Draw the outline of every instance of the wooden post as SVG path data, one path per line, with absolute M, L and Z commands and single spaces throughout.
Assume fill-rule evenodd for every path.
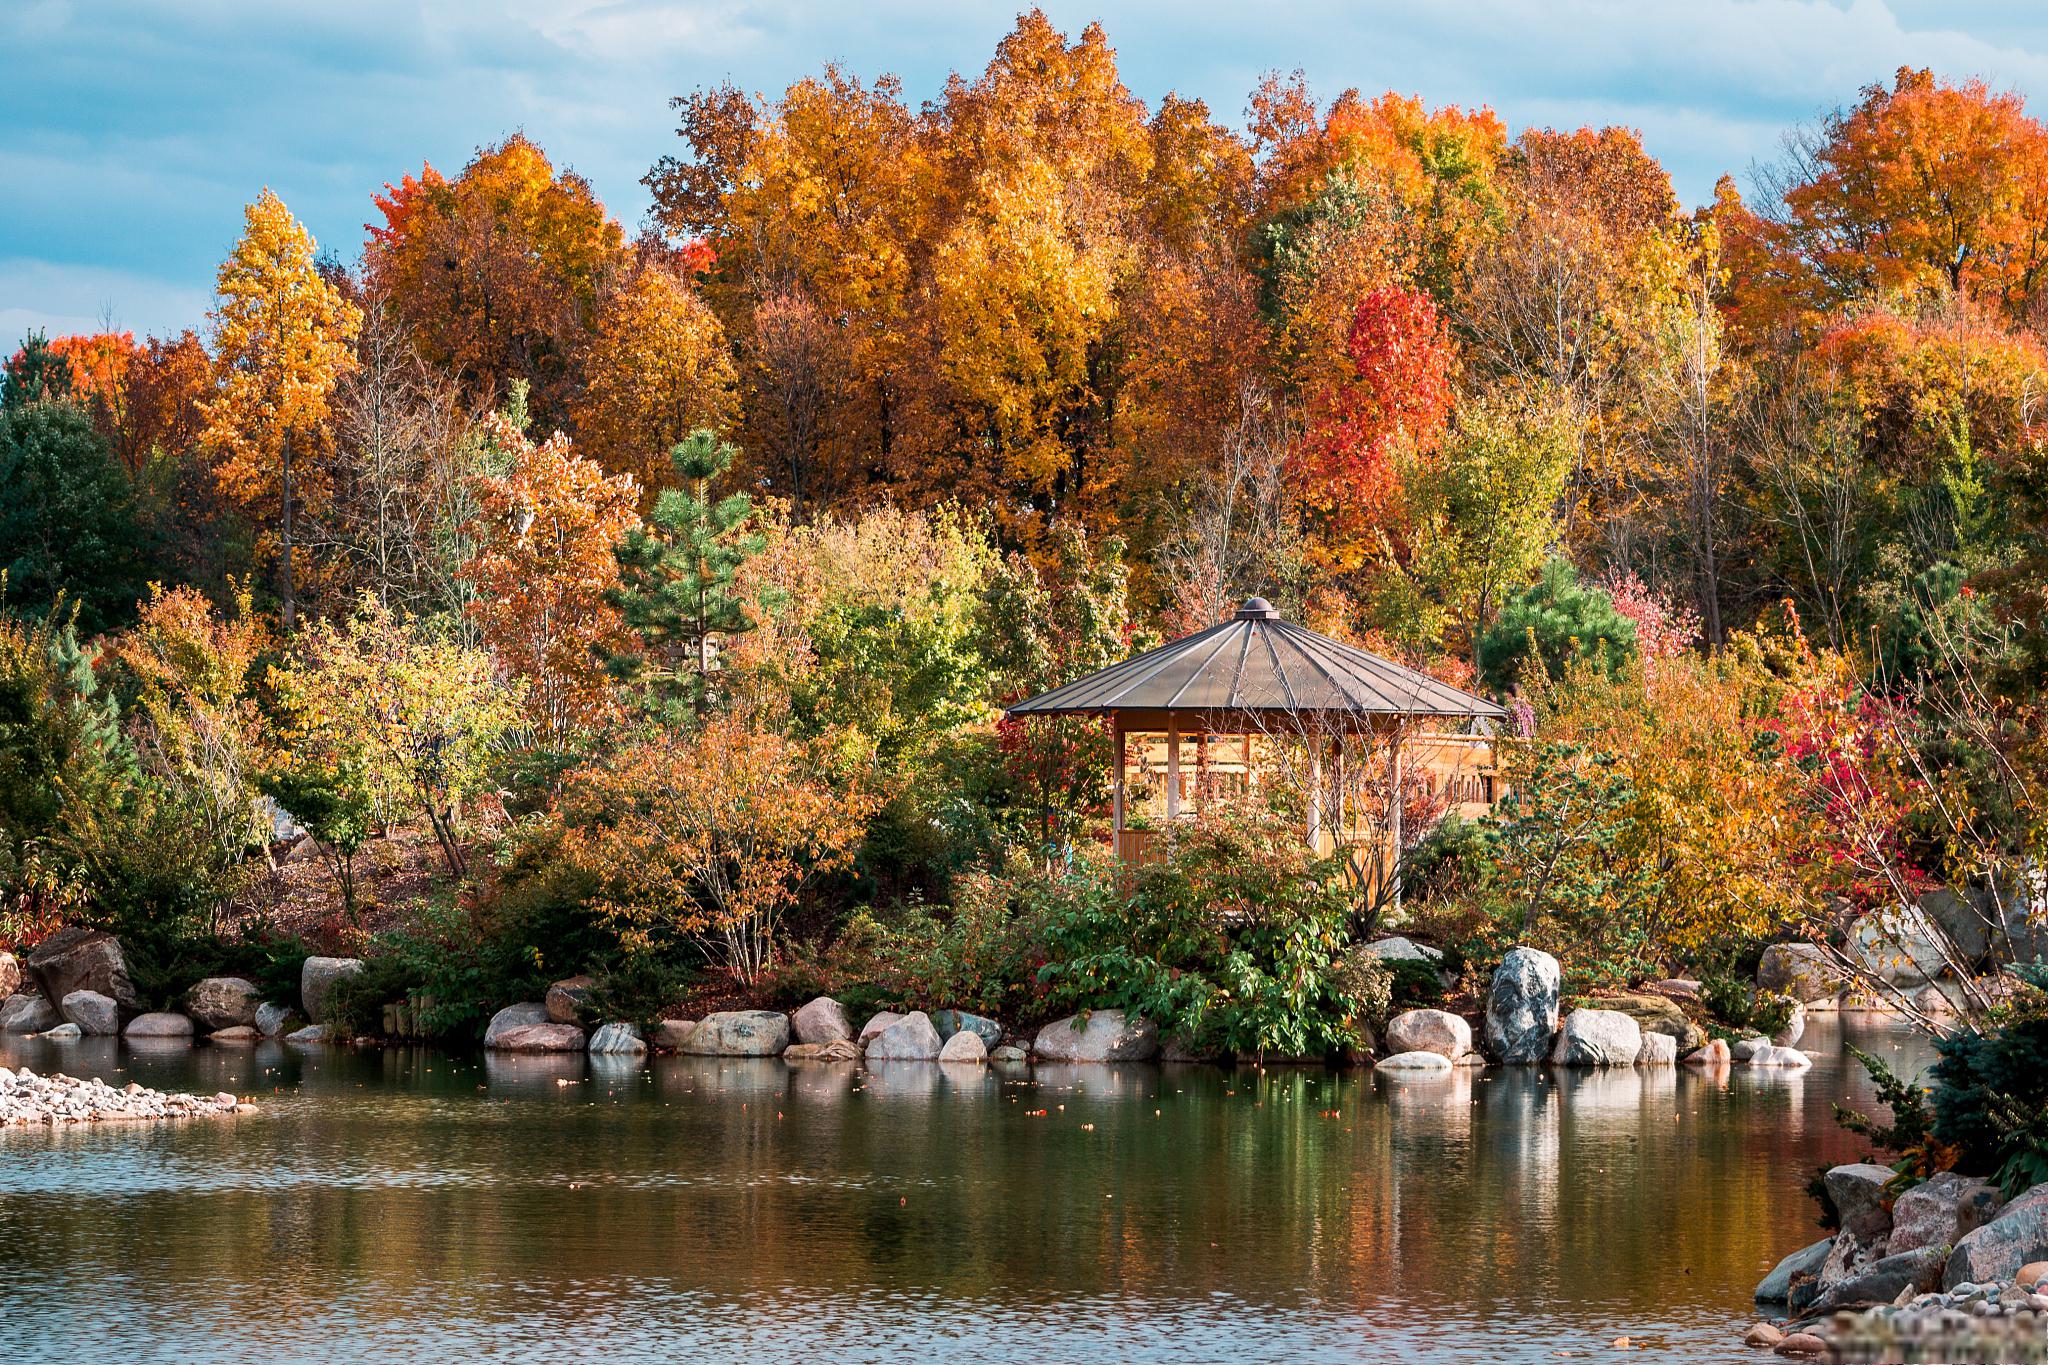
M 1113 846 L 1118 857 L 1124 856 L 1124 835 L 1126 820 L 1126 731 L 1120 718 L 1113 719 L 1114 770 L 1113 775 Z
M 1309 795 L 1307 841 L 1311 851 L 1319 853 L 1323 822 L 1323 783 L 1321 745 L 1311 740 L 1308 745 L 1310 769 L 1309 776 Z
M 1398 910 L 1401 900 L 1400 867 L 1403 830 L 1403 780 L 1401 746 L 1401 729 L 1398 720 L 1395 725 L 1389 758 L 1390 776 L 1389 829 L 1391 859 L 1388 871 L 1391 904 Z
M 1181 803 L 1180 782 L 1180 733 L 1177 718 L 1169 712 L 1167 719 L 1167 788 L 1166 813 L 1169 820 L 1179 817 Z

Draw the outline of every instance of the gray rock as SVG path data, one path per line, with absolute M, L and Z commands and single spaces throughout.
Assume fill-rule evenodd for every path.
M 987 1060 L 988 1051 L 981 1035 L 973 1030 L 962 1028 L 946 1040 L 938 1055 L 938 1060 L 943 1063 L 980 1065 Z
M 1987 1223 L 1962 1237 L 1956 1244 L 1946 1266 L 1943 1286 L 1952 1288 L 1964 1282 L 2010 1282 L 2024 1265 L 2048 1259 L 2048 1183 L 2034 1186 L 2014 1200 Z
M 123 1036 L 132 1039 L 188 1039 L 194 1035 L 193 1021 L 182 1013 L 156 1012 L 138 1015 L 128 1023 Z
M 1390 936 L 1366 945 L 1362 950 L 1365 954 L 1388 961 L 1402 960 L 1423 961 L 1435 965 L 1440 965 L 1444 956 L 1441 951 L 1428 945 L 1417 944 L 1404 936 Z
M 1041 1028 L 1033 1040 L 1032 1051 L 1041 1060 L 1075 1062 L 1151 1061 L 1159 1052 L 1157 1027 L 1149 1020 L 1127 1016 L 1120 1010 L 1095 1010 L 1084 1016 L 1072 1016 L 1054 1021 Z
M 255 1025 L 263 1036 L 274 1038 L 283 1035 L 296 1015 L 289 1006 L 272 1002 L 266 1002 L 258 1005 L 254 1019 Z
M 1158 1060 L 1164 1063 L 1204 1063 L 1214 1060 L 1214 1054 L 1202 1051 L 1184 1036 L 1177 1033 L 1163 1037 Z
M 587 1047 L 584 1033 L 578 1025 L 544 1021 L 501 1030 L 494 1041 L 487 1043 L 487 1047 L 498 1052 L 533 1053 L 581 1052 Z
M 75 990 L 90 990 L 115 1000 L 124 1012 L 140 1012 L 140 1003 L 130 979 L 119 941 L 112 934 L 75 927 L 54 933 L 30 952 L 23 965 L 46 999 L 58 1002 Z
M 207 1041 L 218 1044 L 253 1044 L 259 1041 L 261 1036 L 253 1025 L 233 1025 L 209 1033 Z
M 860 1059 L 859 1047 L 850 1039 L 842 1038 L 820 1043 L 791 1043 L 782 1054 L 785 1061 L 853 1062 Z
M 1553 1064 L 1571 1067 L 1627 1067 L 1635 1064 L 1642 1051 L 1642 1032 L 1635 1019 L 1620 1011 L 1582 1008 L 1573 1011 L 1564 1021 L 1551 1056 Z
M 1699 980 L 1686 978 L 1672 978 L 1658 981 L 1650 984 L 1648 990 L 1678 1000 L 1699 1000 L 1701 996 L 1702 984 Z
M 1388 1021 L 1385 1032 L 1386 1049 L 1391 1053 L 1433 1052 L 1454 1061 L 1472 1051 L 1472 1032 L 1469 1024 L 1461 1016 L 1437 1009 L 1413 1009 L 1395 1016 Z
M 1447 1075 L 1453 1070 L 1452 1060 L 1438 1052 L 1418 1050 L 1395 1053 L 1380 1060 L 1375 1065 L 1375 1071 L 1440 1074 Z
M 1827 959 L 1820 948 L 1810 943 L 1773 944 L 1764 950 L 1757 972 L 1758 990 L 1781 992 L 1803 1003 L 1811 1003 L 1836 994 L 1843 984 L 1838 971 Z
M 1770 1046 L 1769 1040 L 1761 1036 L 1751 1036 L 1736 1041 L 1730 1048 L 1731 1059 L 1738 1063 L 1748 1063 L 1760 1051 Z
M 1679 1045 L 1677 1038 L 1661 1032 L 1645 1032 L 1642 1036 L 1642 1051 L 1638 1058 L 1638 1065 L 1676 1065 Z
M 553 983 L 545 993 L 544 1004 L 549 1020 L 556 1023 L 578 1023 L 583 1010 L 590 1006 L 596 983 L 593 977 L 586 974 L 579 974 Z
M 318 1044 L 327 1042 L 329 1038 L 329 1030 L 325 1024 L 311 1024 L 285 1035 L 284 1041 L 297 1044 Z
M 1691 1020 L 1674 1000 L 1660 993 L 1647 992 L 1623 994 L 1600 999 L 1599 1008 L 1625 1013 L 1636 1021 L 1643 1034 L 1662 1033 L 1674 1038 L 1680 1051 L 1689 1051 L 1706 1042 L 1706 1032 Z
M 1864 916 L 1851 925 L 1844 952 L 1864 970 L 1891 984 L 1903 987 L 1915 987 L 1926 984 L 1941 973 L 1945 964 L 1940 932 L 1931 917 L 1916 907 L 1894 907 Z
M 358 958 L 308 957 L 302 967 L 300 992 L 302 1004 L 308 1018 L 315 1023 L 328 1023 L 327 1005 L 335 983 L 364 971 L 364 963 Z
M 603 1055 L 637 1055 L 647 1052 L 647 1046 L 637 1027 L 627 1022 L 609 1022 L 599 1027 L 591 1036 L 587 1045 L 589 1053 Z
M 1830 1236 L 1785 1257 L 1757 1286 L 1754 1297 L 1761 1302 L 1773 1303 L 1786 1302 L 1794 1277 L 1816 1275 L 1833 1247 L 1834 1239 Z
M 78 1024 L 66 1022 L 56 1025 L 42 1032 L 40 1036 L 45 1039 L 53 1041 L 71 1041 L 81 1039 L 84 1035 Z
M 88 990 L 77 990 L 64 997 L 58 1009 L 65 1020 L 78 1026 L 82 1033 L 88 1036 L 117 1036 L 120 1031 L 119 1011 L 115 1001 L 100 993 Z
M 28 1035 L 42 1032 L 61 1022 L 61 1017 L 56 1007 L 39 994 L 22 992 L 10 996 L 0 1003 L 0 1034 Z
M 792 1029 L 797 1040 L 804 1044 L 822 1044 L 843 1040 L 852 1040 L 856 1035 L 844 1005 L 830 996 L 821 996 L 813 999 L 797 1010 L 792 1018 Z
M 1885 1206 L 1888 1193 L 1886 1186 L 1897 1174 L 1889 1168 L 1871 1163 L 1848 1163 L 1829 1169 L 1824 1176 L 1827 1192 L 1835 1207 L 1843 1231 L 1864 1240 L 1886 1237 L 1891 1228 L 1891 1217 Z
M 1938 888 L 1919 895 L 1917 907 L 1946 934 L 1966 966 L 1980 966 L 1992 961 L 1994 946 L 2002 946 L 1996 912 L 1985 914 L 1977 897 L 1948 888 Z
M 1771 1041 L 1774 1046 L 1785 1048 L 1795 1047 L 1804 1035 L 1806 1024 L 1806 1012 L 1803 1003 L 1795 1002 L 1787 1024 L 1772 1037 Z
M 0 1001 L 10 996 L 20 987 L 23 977 L 19 961 L 12 952 L 0 952 Z
M 486 1049 L 494 1048 L 502 1037 L 512 1030 L 550 1022 L 545 1005 L 540 1002 L 522 1002 L 503 1007 L 493 1015 L 486 1028 L 483 1041 Z
M 1892 1210 L 1892 1226 L 1886 1250 L 1893 1255 L 1922 1248 L 1952 1247 L 1966 1235 L 1989 1222 L 2005 1204 L 2001 1191 L 1987 1181 L 1950 1172 L 1941 1172 L 1898 1196 Z
M 873 1015 L 862 1028 L 856 1038 L 856 1042 L 864 1049 L 872 1039 L 902 1020 L 905 1016 L 898 1012 L 883 1010 Z
M 1011 1044 L 1004 1044 L 990 1051 L 990 1061 L 998 1063 L 1023 1063 L 1029 1061 L 1029 1053 L 1022 1047 Z
M 949 1040 L 962 1030 L 971 1031 L 978 1035 L 986 1049 L 1000 1043 L 1003 1033 L 1001 1025 L 994 1020 L 968 1012 L 948 1009 L 933 1012 L 930 1017 L 934 1026 L 942 1040 Z
M 775 1056 L 781 1054 L 791 1039 L 789 1018 L 778 1011 L 752 1010 L 713 1013 L 700 1021 L 678 1050 L 693 1055 L 728 1056 Z
M 872 1037 L 866 1045 L 865 1054 L 870 1061 L 885 1060 L 935 1060 L 940 1056 L 942 1045 L 938 1032 L 924 1011 L 913 1011 L 880 1033 Z
M 237 977 L 210 977 L 197 982 L 187 993 L 185 1002 L 186 1012 L 202 1027 L 213 1030 L 254 1023 L 261 992 L 251 981 Z
M 1518 946 L 1508 952 L 1495 972 L 1489 992 L 1484 1026 L 1485 1040 L 1490 1053 L 1506 1064 L 1532 1064 L 1542 1062 L 1549 1053 L 1558 1024 L 1561 970 L 1555 958 L 1538 950 Z
M 655 1041 L 658 1046 L 681 1053 L 697 1026 L 697 1021 L 677 1019 L 663 1019 L 658 1025 Z
M 1928 1246 L 1885 1255 L 1823 1289 L 1806 1311 L 1813 1313 L 1827 1312 L 1837 1308 L 1894 1302 L 1903 1292 L 1919 1293 L 1933 1289 L 1942 1277 L 1945 1255 L 1942 1246 Z

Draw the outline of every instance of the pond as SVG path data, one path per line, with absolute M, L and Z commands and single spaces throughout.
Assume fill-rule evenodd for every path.
M 964 1072 L 916 1062 L 879 1067 L 682 1058 L 604 1067 L 606 1059 L 465 1057 L 432 1051 L 204 1047 L 145 1053 L 117 1043 L 0 1040 L 0 1062 L 166 1088 L 254 1095 L 260 1114 L 177 1125 L 0 1131 L 0 1281 L 10 1353 L 17 1359 L 235 1361 L 831 1358 L 836 1363 L 922 1359 L 1399 1361 L 1754 1360 L 1739 1344 L 1754 1284 L 1779 1256 L 1818 1237 L 1802 1186 L 1811 1168 L 1861 1155 L 1830 1106 L 1873 1099 L 1844 1038 L 1915 1070 L 1927 1049 L 1903 1028 L 1851 1019 L 1816 1021 L 1801 1045 L 1821 1056 L 1805 1074 L 1734 1071 L 1721 1080 L 1668 1069 L 1563 1075 L 1533 1068 L 1402 1079 L 1316 1070 L 1137 1066 Z

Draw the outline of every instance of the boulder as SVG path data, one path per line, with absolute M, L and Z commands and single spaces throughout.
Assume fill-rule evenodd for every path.
M 589 1039 L 587 1049 L 591 1054 L 606 1055 L 637 1055 L 647 1052 L 647 1045 L 636 1026 L 625 1022 L 608 1022 L 596 1029 Z
M 140 1012 L 140 1003 L 128 974 L 118 938 L 104 932 L 72 927 L 53 934 L 29 953 L 24 966 L 47 1000 L 59 1001 L 75 990 L 89 990 L 110 998 L 125 1012 Z
M 1785 1026 L 1772 1036 L 1771 1041 L 1774 1046 L 1785 1048 L 1795 1047 L 1804 1035 L 1806 1024 L 1806 1012 L 1803 1003 L 1794 1002 L 1792 1011 Z
M 873 1038 L 903 1019 L 904 1015 L 898 1012 L 883 1010 L 873 1015 L 862 1028 L 856 1037 L 856 1042 L 864 1049 Z
M 788 1044 L 790 1036 L 789 1018 L 778 1011 L 751 1010 L 713 1013 L 699 1022 L 678 1050 L 693 1055 L 724 1056 L 779 1056 Z
M 327 1006 L 335 982 L 354 976 L 364 971 L 364 964 L 359 958 L 308 957 L 302 966 L 300 991 L 302 1004 L 308 1018 L 315 1023 L 328 1023 Z
M 1004 1044 L 990 1051 L 990 1061 L 997 1063 L 1024 1063 L 1029 1061 L 1029 1053 L 1025 1048 L 1012 1044 Z
M 1828 1353 L 1830 1348 L 1826 1339 L 1814 1333 L 1802 1331 L 1786 1336 L 1773 1348 L 1775 1354 L 1786 1356 L 1820 1356 Z
M 74 1041 L 83 1037 L 83 1031 L 74 1023 L 64 1022 L 56 1025 L 42 1032 L 39 1036 L 45 1039 L 55 1041 Z
M 1032 1043 L 1033 1053 L 1042 1060 L 1073 1062 L 1113 1062 L 1150 1060 L 1159 1054 L 1158 1028 L 1150 1021 L 1139 1017 L 1127 1017 L 1122 1010 L 1095 1010 L 1084 1016 L 1073 1016 L 1050 1022 L 1039 1030 Z
M 1538 1064 L 1549 1054 L 1558 1025 L 1561 972 L 1557 959 L 1539 950 L 1519 946 L 1508 952 L 1494 973 L 1488 995 L 1484 1028 L 1487 1049 L 1502 1062 L 1512 1064 Z
M 868 1041 L 865 1050 L 866 1057 L 872 1061 L 935 1060 L 941 1055 L 942 1045 L 939 1035 L 928 1016 L 922 1011 L 913 1011 Z
M 550 1021 L 558 1023 L 578 1023 L 582 1011 L 590 1006 L 596 985 L 595 979 L 585 973 L 553 982 L 545 993 L 543 1002 Z
M 200 981 L 190 988 L 185 999 L 186 1012 L 201 1026 L 213 1030 L 255 1023 L 257 1006 L 261 1003 L 260 990 L 250 981 L 237 977 L 210 977 Z
M 677 1052 L 684 1052 L 686 1043 L 697 1027 L 697 1021 L 677 1019 L 666 1019 L 659 1022 L 654 1042 L 659 1046 Z
M 581 1052 L 586 1049 L 585 1036 L 580 1026 L 544 1020 L 501 1030 L 496 1040 L 486 1045 L 493 1050 L 502 1052 L 533 1053 Z
M 827 1042 L 815 1043 L 793 1043 L 782 1054 L 785 1061 L 851 1062 L 860 1060 L 859 1047 L 850 1038 L 839 1038 Z
M 1891 1255 L 1923 1248 L 1951 1248 L 1965 1236 L 1991 1220 L 2004 1204 L 2002 1193 L 1988 1181 L 1967 1177 L 1951 1171 L 1939 1173 L 1899 1195 L 1892 1209 L 1892 1226 L 1886 1250 Z
M 1689 1051 L 1705 1042 L 1706 1032 L 1688 1017 L 1677 1003 L 1667 995 L 1656 993 L 1639 993 L 1603 997 L 1597 1002 L 1600 1008 L 1621 1012 L 1634 1019 L 1643 1033 L 1663 1033 L 1673 1038 L 1681 1051 Z
M 1851 925 L 1845 947 L 1846 954 L 1865 971 L 1894 986 L 1915 987 L 1928 983 L 1942 972 L 1945 962 L 1940 933 L 1932 918 L 1918 907 L 1896 907 L 1868 914 Z
M 1418 944 L 1403 936 L 1390 936 L 1365 945 L 1362 951 L 1367 955 L 1388 961 L 1402 960 L 1421 961 L 1440 966 L 1443 958 L 1442 951 L 1428 945 Z
M 2038 1292 L 2048 1280 L 2048 1261 L 2035 1261 L 2023 1266 L 2016 1275 L 2014 1281 L 2018 1286 L 2031 1292 Z
M 985 1049 L 1000 1044 L 1003 1034 L 1002 1026 L 994 1020 L 964 1011 L 947 1009 L 934 1012 L 929 1017 L 942 1040 L 949 1040 L 963 1029 L 979 1035 Z
M 1389 1019 L 1385 1032 L 1386 1049 L 1391 1053 L 1435 1052 L 1450 1060 L 1456 1060 L 1472 1051 L 1472 1032 L 1469 1024 L 1461 1016 L 1437 1009 L 1413 1009 Z
M 1642 1036 L 1642 1051 L 1638 1058 L 1638 1065 L 1675 1065 L 1678 1057 L 1679 1044 L 1677 1039 L 1660 1032 L 1644 1032 Z
M 1728 1066 L 1731 1061 L 1731 1051 L 1725 1040 L 1716 1038 L 1710 1040 L 1684 1058 L 1685 1064 L 1710 1068 Z
M 1786 1301 L 1795 1278 L 1816 1276 L 1825 1262 L 1834 1244 L 1834 1239 L 1829 1236 L 1783 1258 L 1778 1264 L 1757 1286 L 1754 1297 L 1760 1302 L 1781 1303 Z
M 1767 1044 L 1755 1050 L 1748 1060 L 1749 1065 L 1755 1068 L 1789 1070 L 1802 1070 L 1812 1067 L 1812 1058 L 1805 1053 L 1793 1048 L 1772 1046 Z
M 1646 990 L 1680 1001 L 1698 1001 L 1701 997 L 1702 983 L 1696 979 L 1675 978 L 1658 981 L 1650 984 Z
M 1773 944 L 1764 950 L 1757 970 L 1757 986 L 1759 990 L 1783 993 L 1802 1003 L 1810 1003 L 1834 995 L 1843 985 L 1839 974 L 1818 946 L 1808 943 Z
M 1978 897 L 1947 888 L 1938 888 L 1921 894 L 1917 899 L 1917 909 L 1946 934 L 1965 966 L 1980 966 L 1992 961 L 1994 947 L 2003 948 L 1997 909 L 1981 910 Z
M 2035 961 L 2048 959 L 2048 897 L 2044 897 L 2039 866 L 2030 866 L 2022 874 L 2002 877 L 1997 888 L 1986 886 L 1971 892 L 1982 920 L 1988 925 L 1998 926 L 1991 934 L 1991 960 Z
M 1449 1074 L 1454 1068 L 1451 1059 L 1436 1051 L 1419 1050 L 1396 1053 L 1380 1060 L 1375 1065 L 1375 1071 L 1385 1071 L 1411 1073 Z
M 0 999 L 4 999 L 13 994 L 20 986 L 22 979 L 22 971 L 18 960 L 13 953 L 0 951 Z
M 329 1039 L 329 1030 L 325 1024 L 310 1024 L 285 1035 L 284 1041 L 291 1043 L 304 1045 L 326 1043 Z
M 1216 1053 L 1203 1050 L 1183 1035 L 1176 1033 L 1162 1038 L 1158 1061 L 1165 1063 L 1206 1063 L 1216 1060 Z
M 58 1010 L 39 994 L 21 992 L 10 996 L 0 1003 L 0 1034 L 35 1034 L 51 1028 L 62 1021 Z
M 1824 1175 L 1826 1190 L 1834 1206 L 1843 1232 L 1865 1240 L 1884 1237 L 1891 1229 L 1891 1216 L 1886 1206 L 1888 1182 L 1897 1174 L 1889 1168 L 1871 1163 L 1849 1163 L 1830 1168 Z
M 1732 1060 L 1739 1063 L 1748 1063 L 1760 1051 L 1770 1046 L 1769 1040 L 1759 1035 L 1739 1039 L 1729 1047 Z
M 1743 1345 L 1756 1348 L 1772 1347 L 1784 1341 L 1786 1334 L 1775 1325 L 1768 1322 L 1758 1321 L 1749 1328 L 1743 1338 Z
M 278 1037 L 287 1032 L 296 1014 L 289 1006 L 273 1002 L 264 1002 L 257 1006 L 254 1017 L 255 1026 L 263 1036 L 271 1038 Z
M 545 1005 L 539 1002 L 523 1002 L 503 1007 L 493 1015 L 486 1028 L 483 1041 L 486 1049 L 494 1048 L 504 1035 L 515 1029 L 550 1022 Z
M 1944 1018 L 1956 1015 L 1959 1011 L 1953 999 L 1939 985 L 1931 984 L 1923 987 L 1911 997 L 1911 1003 L 1920 1013 L 1934 1019 Z
M 209 1032 L 208 1041 L 212 1043 L 233 1045 L 246 1044 L 255 1044 L 262 1037 L 253 1025 L 233 1025 Z
M 1627 1014 L 1612 1010 L 1581 1008 L 1573 1011 L 1564 1021 L 1550 1059 L 1553 1064 L 1572 1067 L 1625 1067 L 1634 1065 L 1642 1052 L 1642 1034 L 1638 1023 Z
M 855 1035 L 850 1019 L 843 1005 L 831 996 L 820 996 L 810 1001 L 797 1010 L 792 1018 L 792 1031 L 801 1044 L 820 1044 L 853 1039 Z
M 1964 1283 L 2005 1283 L 2013 1279 L 2024 1266 L 2048 1258 L 2048 1183 L 2036 1185 L 2015 1199 L 1987 1223 L 1963 1236 L 1956 1244 L 1947 1264 L 1943 1282 L 1945 1289 Z
M 980 1065 L 986 1062 L 988 1055 L 987 1046 L 978 1032 L 963 1027 L 946 1040 L 938 1055 L 938 1060 L 943 1063 Z
M 140 1014 L 130 1021 L 123 1033 L 128 1039 L 180 1039 L 193 1037 L 194 1031 L 193 1020 L 182 1014 L 165 1012 Z
M 1807 1313 L 1823 1313 L 1839 1308 L 1892 1303 L 1904 1292 L 1921 1293 L 1934 1289 L 1941 1280 L 1946 1256 L 1942 1246 L 1928 1246 L 1885 1255 L 1825 1288 L 1807 1309 Z
M 120 1032 L 119 1008 L 111 998 L 91 990 L 77 990 L 64 997 L 59 1006 L 59 1012 L 64 1020 L 78 1025 L 82 1033 L 88 1036 L 117 1036 Z

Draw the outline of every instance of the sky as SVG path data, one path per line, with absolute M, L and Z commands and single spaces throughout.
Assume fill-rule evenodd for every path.
M 936 96 L 949 71 L 979 72 L 1022 5 L 1012 0 L 391 0 L 0 0 L 0 347 L 35 326 L 54 334 L 114 327 L 161 334 L 204 325 L 215 267 L 241 229 L 241 207 L 267 185 L 283 197 L 325 248 L 354 259 L 378 189 L 427 162 L 452 173 L 479 147 L 521 130 L 586 177 L 630 233 L 648 209 L 640 176 L 676 143 L 670 96 L 725 81 L 768 94 L 835 59 L 866 78 L 894 72 L 913 102 Z M 1218 119 L 1241 126 L 1246 97 L 1264 71 L 1302 69 L 1319 95 L 1397 90 L 1436 104 L 1490 105 L 1512 128 L 1620 124 L 1637 128 L 1689 204 L 1705 201 L 1724 171 L 1749 188 L 1752 167 L 1777 156 L 1781 137 L 1908 63 L 2048 100 L 2048 7 L 2035 0 L 1303 0 L 1281 5 L 1203 0 L 1046 0 L 1043 7 L 1064 32 L 1103 22 L 1128 87 L 1150 104 L 1169 91 L 1205 99 Z

